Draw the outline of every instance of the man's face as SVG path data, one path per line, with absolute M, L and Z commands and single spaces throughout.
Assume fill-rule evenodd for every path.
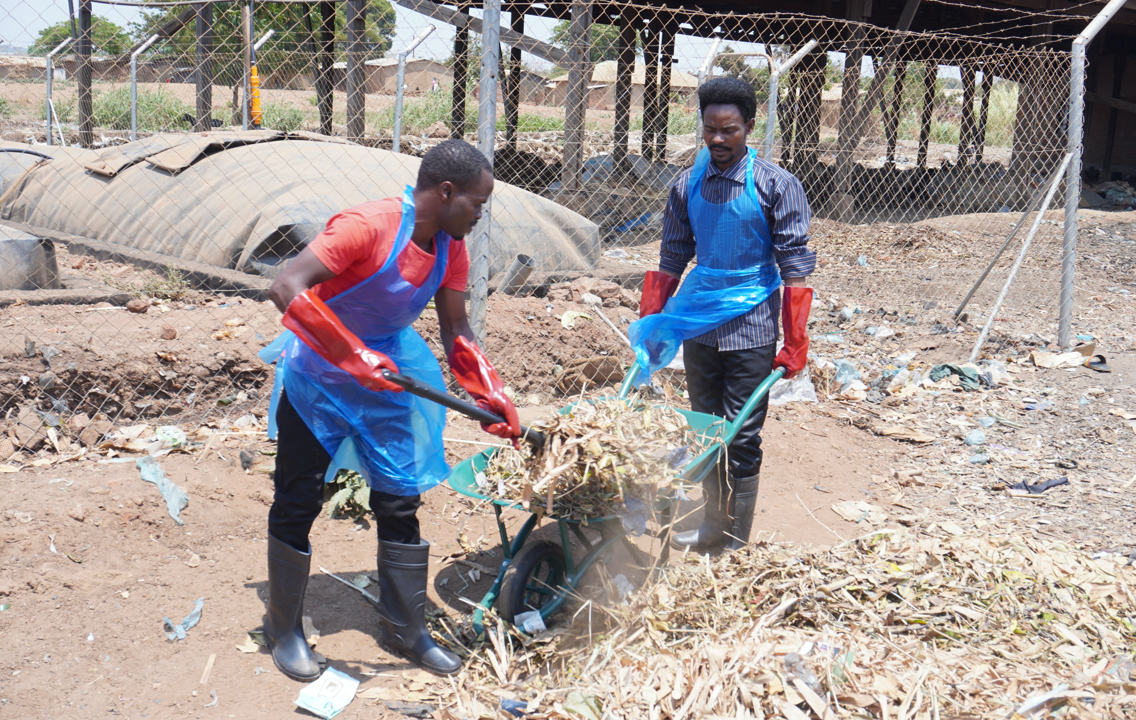
M 473 228 L 482 216 L 482 207 L 493 191 L 494 181 L 492 174 L 483 170 L 480 179 L 469 187 L 459 188 L 447 181 L 438 186 L 441 197 L 441 210 L 439 219 L 442 230 L 454 238 L 464 238 Z
M 712 162 L 718 167 L 723 170 L 733 165 L 746 151 L 746 137 L 753 130 L 754 120 L 745 121 L 736 105 L 730 104 L 713 104 L 706 107 L 703 114 L 703 139 L 709 150 Z

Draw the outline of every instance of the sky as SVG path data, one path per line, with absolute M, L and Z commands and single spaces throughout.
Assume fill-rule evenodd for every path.
M 30 46 L 41 30 L 69 17 L 67 0 L 0 0 L 0 43 L 21 47 Z M 444 60 L 451 55 L 455 29 L 448 24 L 428 18 L 396 4 L 396 33 L 390 55 L 394 55 L 411 42 L 426 25 L 435 25 L 435 31 L 413 52 L 416 57 Z M 695 75 L 711 46 L 710 40 L 679 35 L 676 39 L 676 69 Z M 99 3 L 95 1 L 95 14 L 125 28 L 142 16 L 140 9 Z M 555 20 L 526 16 L 526 34 L 549 43 Z M 551 68 L 546 61 L 524 52 L 522 61 L 537 71 L 546 72 Z M 751 43 L 730 43 L 736 52 L 751 52 L 765 49 L 763 45 Z M 939 75 L 958 77 L 958 71 L 954 68 L 941 68 Z M 871 59 L 865 58 L 862 72 L 869 77 L 872 73 Z M 843 53 L 829 53 L 832 58 L 842 65 Z M 502 13 L 502 25 L 508 27 L 509 13 Z M 765 61 L 754 59 L 751 64 L 762 66 Z M 475 10 L 472 14 L 480 16 L 480 11 Z

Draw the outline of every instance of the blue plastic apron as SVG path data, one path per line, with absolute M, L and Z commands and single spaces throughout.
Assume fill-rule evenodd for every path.
M 648 382 L 650 374 L 670 363 L 677 354 L 683 341 L 703 335 L 748 312 L 764 301 L 781 286 L 780 274 L 774 259 L 772 237 L 754 187 L 753 169 L 756 151 L 748 149 L 744 190 L 736 199 L 722 204 L 710 203 L 702 198 L 701 186 L 710 162 L 709 150 L 702 148 L 690 176 L 687 197 L 688 215 L 695 239 L 697 264 L 687 276 L 677 293 L 666 304 L 662 312 L 638 320 L 629 326 L 629 337 L 641 368 L 636 384 Z
M 402 496 L 420 494 L 442 482 L 449 473 L 442 442 L 445 408 L 409 393 L 375 392 L 362 387 L 350 374 L 328 363 L 288 330 L 259 353 L 264 362 L 276 362 L 276 377 L 270 409 L 269 437 L 275 437 L 275 418 L 280 390 L 286 389 L 289 401 L 333 459 L 325 476 L 329 482 L 340 468 L 357 470 L 374 490 Z M 417 289 L 401 275 L 397 259 L 410 241 L 415 219 L 412 189 L 408 186 L 404 192 L 401 221 L 393 248 L 381 269 L 369 278 L 329 300 L 328 304 L 347 328 L 358 336 L 369 348 L 388 355 L 403 373 L 442 391 L 446 389 L 438 362 L 421 336 L 411 327 L 440 287 L 447 267 L 451 238 L 443 232 L 435 237 L 435 260 L 429 278 Z

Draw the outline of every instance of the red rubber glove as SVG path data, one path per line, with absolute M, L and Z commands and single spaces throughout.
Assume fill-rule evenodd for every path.
M 457 336 L 449 357 L 449 363 L 456 380 L 476 401 L 479 406 L 505 418 L 505 422 L 488 425 L 482 423 L 481 428 L 490 434 L 506 439 L 514 439 L 514 445 L 521 432 L 518 414 L 514 405 L 505 394 L 503 381 L 480 349 L 462 336 Z
M 335 314 L 315 293 L 311 288 L 297 295 L 291 302 L 281 322 L 325 360 L 350 374 L 364 387 L 373 391 L 402 392 L 402 388 L 382 378 L 383 369 L 398 373 L 398 367 L 390 358 L 383 354 L 370 349 L 355 335 L 347 329 Z
M 640 314 L 641 318 L 661 312 L 667 301 L 674 294 L 681 280 L 661 271 L 648 271 L 645 275 L 640 304 Z
M 784 336 L 784 345 L 773 361 L 773 368 L 781 367 L 785 368 L 785 378 L 791 378 L 801 371 L 807 365 L 807 355 L 809 343 L 807 331 L 807 324 L 813 297 L 813 288 L 784 286 L 782 298 L 782 324 Z

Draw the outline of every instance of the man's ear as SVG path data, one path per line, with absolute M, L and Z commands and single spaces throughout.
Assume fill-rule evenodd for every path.
M 753 132 L 755 127 L 755 119 L 751 119 L 745 123 L 746 133 L 747 135 Z
M 438 187 L 439 194 L 443 202 L 448 202 L 452 200 L 455 194 L 455 189 L 453 183 L 449 181 L 443 181 Z

